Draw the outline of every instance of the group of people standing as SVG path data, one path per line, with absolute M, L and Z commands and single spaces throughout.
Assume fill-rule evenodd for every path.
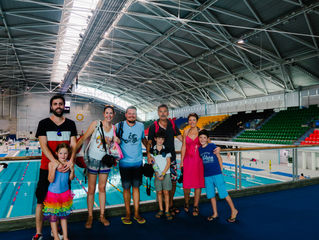
M 49 117 L 40 121 L 36 135 L 39 139 L 42 150 L 42 155 L 39 179 L 36 192 L 37 201 L 36 216 L 36 228 L 37 232 L 33 239 L 42 239 L 42 233 L 43 215 L 51 221 L 51 234 L 55 240 L 62 239 L 68 240 L 66 219 L 69 214 L 72 201 L 72 194 L 70 190 L 70 182 L 74 176 L 74 161 L 76 152 L 87 139 L 91 138 L 87 152 L 88 191 L 87 195 L 88 217 L 84 227 L 88 229 L 92 228 L 94 198 L 96 187 L 97 175 L 98 182 L 100 209 L 100 222 L 108 227 L 110 223 L 104 216 L 106 197 L 106 186 L 108 175 L 111 169 L 101 161 L 106 151 L 103 147 L 101 136 L 105 139 L 106 144 L 109 148 L 112 142 L 118 143 L 124 156 L 119 162 L 119 169 L 121 178 L 126 215 L 121 218 L 122 224 L 132 224 L 130 204 L 132 196 L 134 209 L 133 220 L 142 225 L 147 221 L 139 213 L 140 189 L 143 173 L 143 161 L 142 144 L 146 146 L 148 163 L 153 165 L 155 172 L 155 186 L 159 203 L 159 212 L 154 216 L 159 218 L 163 216 L 170 220 L 181 211 L 174 204 L 173 200 L 176 189 L 176 183 L 178 178 L 175 145 L 175 137 L 182 142 L 181 159 L 180 167 L 183 173 L 183 184 L 185 200 L 184 208 L 185 212 L 189 212 L 190 189 L 195 188 L 194 204 L 192 214 L 197 217 L 199 213 L 198 206 L 202 187 L 210 187 L 210 194 L 206 195 L 212 199 L 213 215 L 207 218 L 209 222 L 218 218 L 215 196 L 215 186 L 218 190 L 220 199 L 225 197 L 231 209 L 231 215 L 228 221 L 234 222 L 238 213 L 233 204 L 227 192 L 222 176 L 222 163 L 220 155 L 220 148 L 209 142 L 208 133 L 197 128 L 198 114 L 189 114 L 188 119 L 189 127 L 183 137 L 173 120 L 168 119 L 169 112 L 167 106 L 163 104 L 158 107 L 158 113 L 159 119 L 152 124 L 149 129 L 148 140 L 144 134 L 144 125 L 137 121 L 137 115 L 136 108 L 132 106 L 127 108 L 125 114 L 126 120 L 115 125 L 111 124 L 115 114 L 113 105 L 105 105 L 103 114 L 105 118 L 101 121 L 95 121 L 91 123 L 88 129 L 80 140 L 76 141 L 76 127 L 74 122 L 63 116 L 65 101 L 62 95 L 56 95 L 51 98 L 50 105 L 53 114 Z M 59 230 L 59 220 L 63 231 Z M 218 174 L 218 179 L 214 176 Z

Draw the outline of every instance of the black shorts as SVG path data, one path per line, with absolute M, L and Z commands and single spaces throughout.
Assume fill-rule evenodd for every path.
M 36 193 L 37 203 L 39 204 L 43 204 L 44 201 L 47 194 L 48 188 L 50 183 L 48 180 L 48 170 L 46 170 L 40 169 L 39 180 L 37 184 Z
M 121 180 L 123 189 L 130 189 L 131 186 L 136 187 L 140 187 L 142 183 L 143 167 L 141 166 L 137 167 L 131 167 L 125 168 L 121 167 L 119 168 L 120 170 Z

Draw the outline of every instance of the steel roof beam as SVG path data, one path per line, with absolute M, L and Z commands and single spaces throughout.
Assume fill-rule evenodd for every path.
M 96 11 L 92 17 L 82 40 L 75 55 L 69 68 L 64 78 L 61 90 L 62 94 L 66 93 L 70 85 L 73 81 L 78 73 L 80 72 L 84 65 L 86 63 L 101 40 L 106 30 L 112 27 L 112 24 L 116 17 L 124 7 L 126 1 L 102 1 L 98 4 L 97 8 L 102 10 L 107 9 L 111 9 L 118 12 L 110 13 L 111 12 Z
M 120 73 L 130 65 L 134 63 L 137 59 L 144 55 L 153 48 L 160 43 L 165 40 L 170 36 L 174 34 L 182 25 L 183 24 L 179 23 L 175 26 L 171 28 L 167 31 L 160 37 L 158 38 L 141 51 L 136 58 L 135 58 L 130 62 L 126 64 L 120 69 L 116 72 L 116 74 Z M 214 4 L 217 0 L 215 0 L 208 3 L 205 3 L 198 8 L 198 12 L 189 14 L 187 15 L 186 19 L 191 19 L 195 17 L 200 13 L 206 9 L 210 6 Z M 145 5 L 142 1 L 141 4 L 145 6 Z
M 19 69 L 24 81 L 26 81 L 27 80 L 24 74 L 23 69 L 18 56 L 17 52 L 15 48 L 14 42 L 9 29 L 8 26 L 1 4 L 0 5 L 0 14 L 7 33 L 10 44 L 16 58 L 16 60 L 18 64 Z

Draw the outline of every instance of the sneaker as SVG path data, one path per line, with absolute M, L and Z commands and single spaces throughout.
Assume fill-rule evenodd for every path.
M 32 240 L 42 240 L 43 239 L 42 234 L 37 234 L 33 236 Z
M 60 240 L 63 240 L 63 234 L 62 229 L 59 228 L 58 231 L 58 235 Z M 51 230 L 51 237 L 55 238 L 54 237 L 53 232 Z

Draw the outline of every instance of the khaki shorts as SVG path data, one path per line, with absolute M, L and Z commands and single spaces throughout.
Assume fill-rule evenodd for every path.
M 154 183 L 156 191 L 168 190 L 169 192 L 172 188 L 172 184 L 170 174 L 165 174 L 164 178 L 163 180 L 159 180 L 157 179 L 159 178 L 155 177 Z

